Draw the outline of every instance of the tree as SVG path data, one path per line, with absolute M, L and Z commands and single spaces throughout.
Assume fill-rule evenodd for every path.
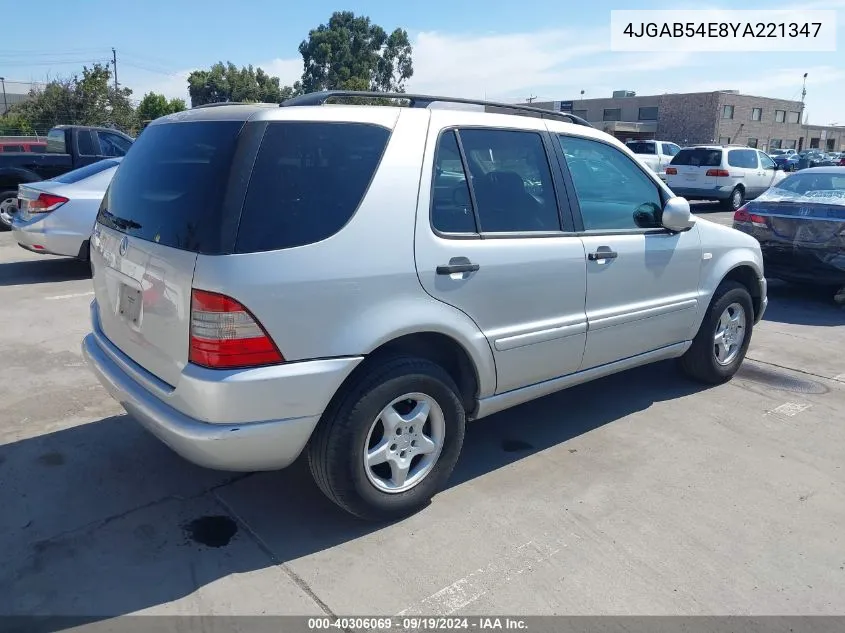
M 303 58 L 304 70 L 301 83 L 304 92 L 335 89 L 404 92 L 404 84 L 413 75 L 412 48 L 406 31 L 397 27 L 389 36 L 382 27 L 372 23 L 368 16 L 356 16 L 351 11 L 334 12 L 327 25 L 323 24 L 309 32 L 309 37 L 300 44 L 299 50 Z
M 53 80 L 42 88 L 34 88 L 30 91 L 28 100 L 12 106 L 10 112 L 38 132 L 45 133 L 50 127 L 60 124 L 71 124 L 113 126 L 128 131 L 137 128 L 137 117 L 130 101 L 131 89 L 121 87 L 115 88 L 111 80 L 112 75 L 108 65 L 94 64 L 91 68 L 83 67 L 82 76 L 76 75 L 70 78 Z
M 185 101 L 182 99 L 175 98 L 168 101 L 164 95 L 151 92 L 144 96 L 137 108 L 137 115 L 141 122 L 149 121 L 174 113 L 182 111 L 186 109 Z
M 255 68 L 251 65 L 238 69 L 232 62 L 218 62 L 208 70 L 195 70 L 188 76 L 189 92 L 192 106 L 221 102 L 258 102 L 277 103 L 299 92 L 298 82 L 293 87 L 281 86 L 279 78 L 270 76 L 262 68 Z

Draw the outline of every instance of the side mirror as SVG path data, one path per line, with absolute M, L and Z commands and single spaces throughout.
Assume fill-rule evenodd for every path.
M 679 197 L 673 197 L 668 200 L 664 206 L 662 214 L 662 226 L 667 229 L 674 232 L 681 232 L 690 229 L 695 224 L 695 220 L 692 216 L 689 203 L 685 198 Z

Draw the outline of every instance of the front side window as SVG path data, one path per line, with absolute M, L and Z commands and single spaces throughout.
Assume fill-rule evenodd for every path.
M 77 147 L 79 155 L 86 156 L 93 156 L 97 155 L 97 152 L 92 131 L 86 130 L 79 130 L 77 137 Z
M 561 230 L 556 198 L 548 159 L 541 135 L 533 132 L 487 129 L 460 129 L 458 133 L 461 141 L 477 209 L 479 231 L 484 233 L 519 232 L 548 232 Z
M 100 155 L 111 157 L 121 157 L 125 155 L 131 144 L 128 140 L 119 135 L 107 132 L 97 131 L 100 147 Z
M 761 166 L 765 169 L 775 169 L 776 166 L 774 161 L 767 155 L 759 151 L 759 157 Z
M 573 181 L 580 208 L 585 230 L 592 231 L 623 230 L 655 228 L 660 226 L 662 202 L 658 187 L 633 160 L 613 146 L 595 140 L 559 135 L 559 141 L 563 149 L 567 165 Z
M 674 157 L 680 150 L 679 146 L 669 143 L 663 143 L 663 151 L 664 155 L 670 156 Z
M 757 158 L 757 152 L 752 149 L 740 149 L 736 150 L 731 150 L 728 154 L 728 162 L 729 166 L 734 167 L 751 169 L 755 169 L 758 167 Z

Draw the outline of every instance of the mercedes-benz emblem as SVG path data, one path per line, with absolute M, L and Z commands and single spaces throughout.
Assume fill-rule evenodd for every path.
M 128 237 L 124 236 L 121 241 L 119 245 L 119 253 L 121 256 L 125 256 L 128 248 Z

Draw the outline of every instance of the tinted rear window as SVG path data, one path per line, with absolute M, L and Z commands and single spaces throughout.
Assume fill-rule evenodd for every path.
M 361 201 L 377 168 L 390 136 L 390 130 L 372 124 L 308 122 L 278 122 L 269 124 L 256 159 L 247 191 L 235 247 L 236 252 L 254 252 L 281 249 L 310 244 L 327 238 L 339 231 L 351 218 Z
M 682 149 L 672 160 L 670 164 L 674 165 L 714 167 L 721 165 L 722 157 L 722 150 L 718 149 L 697 149 Z
M 101 206 L 98 222 L 138 238 L 185 250 L 218 255 L 230 240 L 226 238 L 223 220 L 223 196 L 242 121 L 203 121 L 153 125 L 146 129 L 132 146 L 113 179 Z
M 634 153 L 639 154 L 649 154 L 653 155 L 656 154 L 656 144 L 653 142 L 630 142 L 626 144 L 629 149 Z
M 97 174 L 111 167 L 118 165 L 118 161 L 110 160 L 102 160 L 50 179 L 52 182 L 56 182 L 64 184 L 72 184 Z

